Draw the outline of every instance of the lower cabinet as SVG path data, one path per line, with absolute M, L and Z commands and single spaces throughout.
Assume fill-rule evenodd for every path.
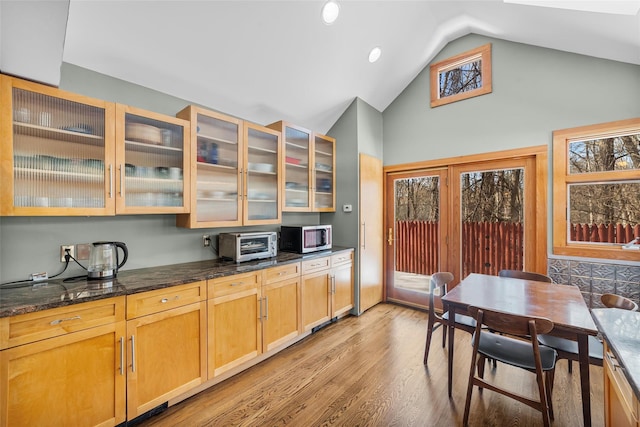
M 127 418 L 130 420 L 206 381 L 206 282 L 193 283 L 127 296 Z
M 353 282 L 353 251 L 336 254 L 332 256 L 331 261 L 332 268 L 331 273 L 331 277 L 333 281 L 332 298 L 332 317 L 337 317 L 347 312 L 352 309 L 354 305 Z
M 605 342 L 604 351 L 604 389 L 605 411 L 605 426 L 610 427 L 624 427 L 631 426 L 636 427 L 640 426 L 639 417 L 640 404 L 616 360 Z
M 299 335 L 300 323 L 300 310 L 299 306 L 300 278 L 301 264 L 298 262 L 264 270 L 264 279 L 262 287 L 262 312 L 261 310 L 263 352 L 269 351 L 293 339 Z
M 77 426 L 116 425 L 126 420 L 125 402 L 126 386 L 124 371 L 124 336 L 125 332 L 124 311 L 125 304 L 124 296 L 102 300 L 0 319 L 0 330 L 4 330 L 0 356 L 0 426 L 34 426 L 57 425 Z
M 212 378 L 258 356 L 262 350 L 261 338 L 260 311 L 261 299 L 260 301 L 261 271 L 257 271 L 249 273 L 208 280 L 208 298 L 207 304 L 208 314 L 208 378 Z

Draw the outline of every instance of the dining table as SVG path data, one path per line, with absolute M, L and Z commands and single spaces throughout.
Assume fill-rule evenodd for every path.
M 492 275 L 471 273 L 442 297 L 443 311 L 448 313 L 448 396 L 452 398 L 454 342 L 455 326 L 453 320 L 456 314 L 467 314 L 470 306 L 481 308 L 508 312 L 520 315 L 548 318 L 554 323 L 554 328 L 547 334 L 577 341 L 579 352 L 580 376 L 584 426 L 591 426 L 590 384 L 589 371 L 588 337 L 597 335 L 597 328 L 580 290 L 576 286 L 502 277 Z

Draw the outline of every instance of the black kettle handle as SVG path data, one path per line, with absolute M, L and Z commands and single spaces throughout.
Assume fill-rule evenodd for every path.
M 123 257 L 122 261 L 118 264 L 117 269 L 119 270 L 126 262 L 128 258 L 128 249 L 125 243 L 123 242 L 112 242 L 116 247 L 122 249 L 123 253 Z M 117 248 L 116 250 L 116 262 L 118 262 L 117 253 Z

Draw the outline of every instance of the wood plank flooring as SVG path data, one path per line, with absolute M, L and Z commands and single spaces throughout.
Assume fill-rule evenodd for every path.
M 447 351 L 441 347 L 441 327 L 435 332 L 427 369 L 422 363 L 427 315 L 423 312 L 391 304 L 379 304 L 358 317 L 350 316 L 330 325 L 263 362 L 174 406 L 140 424 L 144 426 L 461 426 L 471 353 L 470 335 L 463 332 L 456 333 L 453 399 L 447 397 Z M 481 395 L 476 388 L 473 393 L 470 426 L 542 426 L 542 418 L 538 411 L 486 389 Z M 568 374 L 566 361 L 560 361 L 557 367 L 553 397 L 555 416 L 554 426 L 582 426 L 579 374 L 576 363 L 573 374 Z M 525 371 L 500 364 L 496 370 L 486 369 L 484 377 L 536 397 L 535 376 Z M 603 375 L 601 367 L 591 367 L 592 426 L 603 426 Z

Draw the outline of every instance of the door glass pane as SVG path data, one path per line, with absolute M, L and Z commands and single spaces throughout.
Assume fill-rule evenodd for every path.
M 248 151 L 247 178 L 248 220 L 270 220 L 278 218 L 278 144 L 279 140 L 276 135 L 251 128 L 248 131 L 247 141 Z
M 439 270 L 440 263 L 439 254 L 439 240 L 440 232 L 439 209 L 440 197 L 438 176 L 425 176 L 394 180 L 395 207 L 395 260 L 394 287 L 421 292 L 428 292 L 429 276 Z
M 524 256 L 524 168 L 471 172 L 461 174 L 461 244 L 462 278 L 471 273 L 478 273 L 496 275 L 503 269 L 523 270 Z
M 302 208 L 309 207 L 309 138 L 309 134 L 293 128 L 286 127 L 284 136 L 285 140 L 285 154 L 286 158 L 285 187 L 286 192 L 285 199 L 285 207 L 298 207 Z

